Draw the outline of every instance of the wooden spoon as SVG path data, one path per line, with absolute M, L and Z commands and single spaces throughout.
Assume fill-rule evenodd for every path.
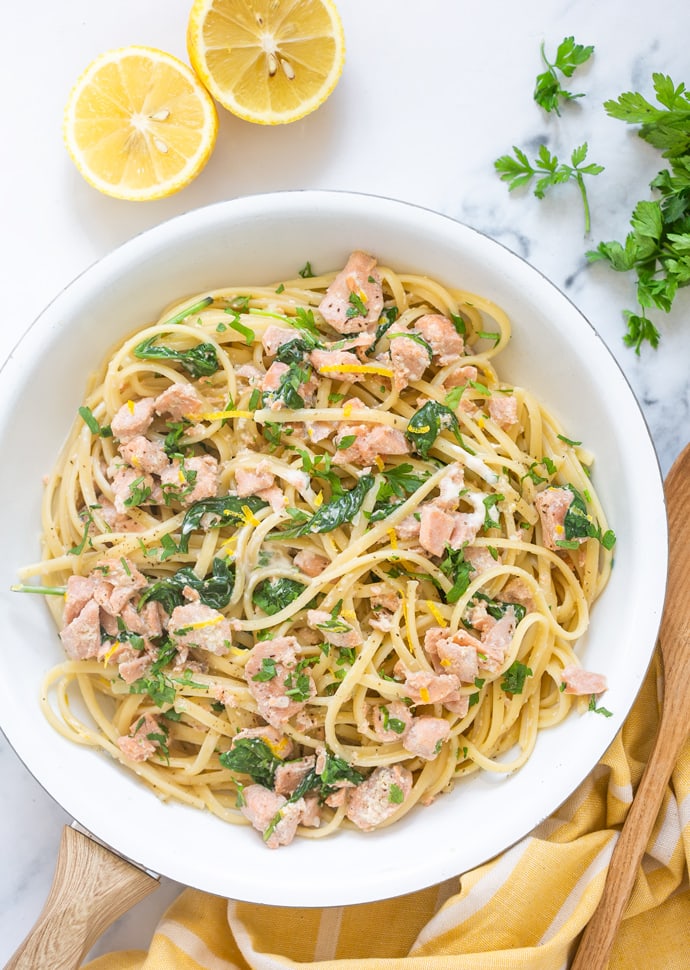
M 571 970 L 603 970 L 608 964 L 612 947 L 671 774 L 683 745 L 690 732 L 690 568 L 690 445 L 687 445 L 672 467 L 665 484 L 669 530 L 669 572 L 665 604 L 660 633 L 660 644 L 664 674 L 663 706 L 658 731 L 653 749 L 612 855 L 602 897 L 582 936 Z

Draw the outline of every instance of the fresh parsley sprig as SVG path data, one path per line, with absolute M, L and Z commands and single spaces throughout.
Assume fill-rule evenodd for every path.
M 561 101 L 570 101 L 583 97 L 583 93 L 573 93 L 563 88 L 561 75 L 566 78 L 571 78 L 576 69 L 590 58 L 594 51 L 594 47 L 590 45 L 583 45 L 576 43 L 573 36 L 565 37 L 559 45 L 553 63 L 549 61 L 545 53 L 545 44 L 541 43 L 541 54 L 546 70 L 537 76 L 533 97 L 536 102 L 547 112 L 555 111 L 556 115 L 560 115 L 559 106 Z
M 531 162 L 524 151 L 513 145 L 514 156 L 504 154 L 495 161 L 494 166 L 501 179 L 507 182 L 509 191 L 528 185 L 536 178 L 533 194 L 541 200 L 550 187 L 573 180 L 579 188 L 584 210 L 584 228 L 585 234 L 589 233 L 591 226 L 590 208 L 584 180 L 585 175 L 597 175 L 603 171 L 604 167 L 595 163 L 583 164 L 587 158 L 588 146 L 586 142 L 573 150 L 569 164 L 559 161 L 558 157 L 550 152 L 546 145 L 541 145 L 535 160 Z
M 676 158 L 690 153 L 690 93 L 682 82 L 676 86 L 670 77 L 661 73 L 654 73 L 651 78 L 659 107 L 652 104 L 640 92 L 624 92 L 615 100 L 609 100 L 604 103 L 605 110 L 612 117 L 630 124 L 640 124 L 639 136 L 661 151 L 664 158 Z
M 627 328 L 623 340 L 639 354 L 643 344 L 647 343 L 654 349 L 658 347 L 660 333 L 646 311 L 653 309 L 670 312 L 678 289 L 690 284 L 690 94 L 682 83 L 676 86 L 668 75 L 654 73 L 652 80 L 659 108 L 653 105 L 639 92 L 625 92 L 616 100 L 606 101 L 604 107 L 610 116 L 630 124 L 640 124 L 639 135 L 669 159 L 670 167 L 659 172 L 649 186 L 658 193 L 661 198 L 639 201 L 631 214 L 630 229 L 623 243 L 614 240 L 601 243 L 586 255 L 590 262 L 604 261 L 616 272 L 634 272 L 639 312 L 623 310 Z

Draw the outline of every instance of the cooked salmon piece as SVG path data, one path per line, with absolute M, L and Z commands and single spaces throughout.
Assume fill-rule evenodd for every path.
M 441 557 L 454 532 L 456 525 L 453 517 L 431 503 L 420 506 L 421 517 L 420 522 L 419 540 L 422 547 L 432 555 Z
M 501 429 L 506 430 L 518 423 L 518 403 L 517 398 L 513 395 L 495 393 L 488 399 L 488 410 L 491 418 Z
M 294 636 L 287 636 L 257 643 L 252 649 L 244 669 L 244 675 L 250 692 L 255 699 L 260 714 L 269 724 L 278 729 L 305 706 L 307 700 L 297 699 L 288 693 L 298 661 L 296 652 L 301 646 Z M 310 670 L 307 668 L 294 675 L 302 680 L 305 686 L 305 692 L 308 700 L 316 694 L 316 688 Z
M 487 547 L 483 546 L 474 546 L 470 545 L 464 548 L 464 555 L 465 561 L 471 563 L 474 571 L 471 578 L 473 579 L 499 564 L 502 560 L 500 552 L 497 552 L 497 557 L 495 558 Z
M 604 675 L 588 671 L 574 664 L 564 666 L 562 675 L 565 685 L 565 693 L 579 695 L 597 695 L 602 693 L 607 690 L 607 680 Z
M 159 475 L 169 466 L 170 461 L 160 440 L 152 440 L 143 435 L 137 435 L 120 444 L 120 453 L 126 462 L 136 470 L 142 472 Z
M 113 505 L 117 515 L 126 516 L 128 508 L 127 503 L 134 498 L 137 489 L 140 497 L 136 505 L 154 504 L 162 498 L 162 494 L 153 477 L 149 474 L 130 467 L 121 467 L 113 473 L 111 485 L 113 494 Z
M 93 599 L 89 599 L 79 612 L 59 633 L 63 646 L 68 657 L 74 660 L 83 660 L 97 657 L 101 643 L 100 620 L 100 612 L 98 603 Z
M 268 503 L 273 512 L 280 512 L 285 508 L 287 501 L 282 489 L 277 485 L 272 486 L 261 490 L 256 493 L 257 497 Z
M 240 810 L 256 830 L 263 834 L 265 845 L 270 849 L 290 844 L 294 838 L 297 828 L 306 814 L 311 814 L 303 798 L 289 803 L 283 796 L 256 783 L 243 788 L 243 803 Z M 270 834 L 265 836 L 270 827 Z
M 386 425 L 375 425 L 361 424 L 359 425 L 342 425 L 335 439 L 336 443 L 354 435 L 356 440 L 347 448 L 337 451 L 333 458 L 333 464 L 339 465 L 348 464 L 354 464 L 365 466 L 374 464 L 377 456 L 398 455 L 408 454 L 410 449 L 403 433 L 396 429 Z
M 393 615 L 385 610 L 379 610 L 367 616 L 366 620 L 372 628 L 380 631 L 384 633 L 389 632 L 393 629 Z
M 181 459 L 174 459 L 162 473 L 160 477 L 160 486 L 167 500 L 174 499 L 187 506 L 202 499 L 214 497 L 218 494 L 219 480 L 219 469 L 217 459 L 211 455 L 199 455 Z
M 377 739 L 383 742 L 391 742 L 400 741 L 405 736 L 413 721 L 413 716 L 407 705 L 403 701 L 393 700 L 381 705 L 374 705 L 371 710 L 372 718 L 372 727 Z
M 123 680 L 127 684 L 131 684 L 148 673 L 153 663 L 153 658 L 147 654 L 141 654 L 118 662 L 118 671 Z
M 345 350 L 354 350 L 361 361 L 366 362 L 367 358 L 366 351 L 375 343 L 375 333 L 371 332 L 365 331 L 352 338 L 342 342 L 338 342 L 339 348 Z
M 156 752 L 158 742 L 148 737 L 148 735 L 161 733 L 160 725 L 155 717 L 148 712 L 132 726 L 129 734 L 118 738 L 116 744 L 128 760 L 138 762 L 143 762 Z
M 317 443 L 330 437 L 333 433 L 335 429 L 335 425 L 328 422 L 318 422 L 314 421 L 292 426 L 299 430 L 299 436 L 309 440 L 310 442 Z
M 92 599 L 97 581 L 91 576 L 72 575 L 68 579 L 66 584 L 65 601 L 63 615 L 63 624 L 67 624 L 77 617 L 88 601 Z
M 356 787 L 349 790 L 346 812 L 347 818 L 363 831 L 373 830 L 384 822 L 397 811 L 411 791 L 413 779 L 412 773 L 400 765 L 395 764 L 390 766 L 378 766 L 372 774 Z
M 174 421 L 179 421 L 185 418 L 192 418 L 207 409 L 206 405 L 194 386 L 185 382 L 179 382 L 171 385 L 155 399 L 155 412 L 160 415 L 166 414 Z
M 488 613 L 485 601 L 479 600 L 467 611 L 467 620 L 473 628 L 481 634 L 488 632 L 494 625 L 498 621 Z
M 321 574 L 330 563 L 329 559 L 308 549 L 303 549 L 296 554 L 293 560 L 294 564 L 303 573 L 311 578 L 313 578 Z
M 394 669 L 395 675 L 404 677 L 404 686 L 407 696 L 416 704 L 433 704 L 456 700 L 459 696 L 460 680 L 453 674 L 435 674 L 427 670 L 411 671 L 398 661 Z
M 558 550 L 557 542 L 565 539 L 564 521 L 568 510 L 575 495 L 569 489 L 557 487 L 548 487 L 535 497 L 535 505 L 539 515 L 542 532 L 542 540 L 545 547 L 550 550 L 554 551 Z
M 232 641 L 232 628 L 229 621 L 220 611 L 200 602 L 195 602 L 175 607 L 172 612 L 168 626 L 168 634 L 177 647 L 195 647 L 219 656 L 226 654 Z
M 299 337 L 299 332 L 292 328 L 283 327 L 271 324 L 266 329 L 261 339 L 264 350 L 268 356 L 274 356 L 281 346 Z
M 420 380 L 431 361 L 429 354 L 425 347 L 407 335 L 394 336 L 390 343 L 390 351 L 393 370 L 393 381 L 396 389 L 403 390 L 411 383 Z
M 424 646 L 425 652 L 438 672 L 455 675 L 462 683 L 473 684 L 478 674 L 478 651 L 482 649 L 481 641 L 463 629 L 451 633 L 446 629 L 438 627 L 432 627 L 425 633 Z
M 330 370 L 331 367 L 359 367 L 360 361 L 356 355 L 349 350 L 313 350 L 309 356 L 310 362 L 320 375 L 340 381 L 353 383 L 361 380 L 364 375 L 354 372 L 350 373 L 339 370 Z
M 456 550 L 461 548 L 467 544 L 473 542 L 482 527 L 484 520 L 484 516 L 482 512 L 476 511 L 471 513 L 463 512 L 451 512 L 454 524 L 448 543 L 452 549 Z
M 255 469 L 248 469 L 239 467 L 235 470 L 236 492 L 239 497 L 246 497 L 252 495 L 256 495 L 261 490 L 270 488 L 275 483 L 275 476 L 271 471 L 269 463 L 261 460 Z
M 103 495 L 98 495 L 98 501 L 100 514 L 108 528 L 114 532 L 137 532 L 144 531 L 145 526 L 127 514 L 118 512 L 112 502 Z
M 442 743 L 450 736 L 450 725 L 445 719 L 431 716 L 422 716 L 414 718 L 409 730 L 403 740 L 403 747 L 411 754 L 426 760 L 433 760 L 439 754 Z
M 464 387 L 469 383 L 477 380 L 478 374 L 478 370 L 476 366 L 472 365 L 466 365 L 454 368 L 446 377 L 444 381 L 444 387 L 450 389 L 457 387 Z
M 122 557 L 121 559 L 106 559 L 100 560 L 91 575 L 96 581 L 94 592 L 94 598 L 103 609 L 112 616 L 119 616 L 127 603 L 148 585 L 148 581 L 131 560 Z
M 355 251 L 350 255 L 344 268 L 337 275 L 328 288 L 318 308 L 325 321 L 338 332 L 345 334 L 357 333 L 373 328 L 378 320 L 383 308 L 383 294 L 381 278 L 376 268 L 377 259 L 361 251 Z
M 417 319 L 414 323 L 414 327 L 430 345 L 435 358 L 440 366 L 446 366 L 464 354 L 464 339 L 458 332 L 450 319 L 440 314 L 427 314 Z
M 481 648 L 480 665 L 491 672 L 498 671 L 505 661 L 505 657 L 512 640 L 516 625 L 516 618 L 514 609 L 509 607 L 504 615 L 485 631 L 481 637 Z
M 265 371 L 252 364 L 244 364 L 236 369 L 235 373 L 237 377 L 246 380 L 251 387 L 259 386 L 262 380 L 265 375 Z
M 261 385 L 261 390 L 270 392 L 278 390 L 281 380 L 284 375 L 288 373 L 290 369 L 289 365 L 279 361 L 275 361 L 270 366 L 263 378 Z
M 502 600 L 519 604 L 525 607 L 527 613 L 536 611 L 536 606 L 531 592 L 524 581 L 515 575 L 506 584 L 501 591 L 500 596 Z
M 403 540 L 418 538 L 420 533 L 420 520 L 411 514 L 399 522 L 395 527 L 395 532 L 398 537 Z
M 148 397 L 133 401 L 129 401 L 122 405 L 111 420 L 111 428 L 113 436 L 123 442 L 146 432 L 153 421 L 155 402 L 153 398 Z
M 277 766 L 274 777 L 274 790 L 279 794 L 286 796 L 292 795 L 299 786 L 314 768 L 316 760 L 315 755 L 308 755 L 292 761 L 287 761 Z
M 150 600 L 138 610 L 130 603 L 125 604 L 121 613 L 121 618 L 127 630 L 152 641 L 163 634 L 160 606 L 156 601 Z
M 394 613 L 399 607 L 401 600 L 396 590 L 386 582 L 372 583 L 367 586 L 366 590 L 369 595 L 371 608 L 377 610 L 382 608 Z

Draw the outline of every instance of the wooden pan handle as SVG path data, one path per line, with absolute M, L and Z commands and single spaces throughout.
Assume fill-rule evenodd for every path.
M 47 901 L 35 925 L 7 964 L 4 970 L 38 970 L 45 967 L 54 970 L 77 970 L 93 945 L 109 925 L 136 903 L 158 887 L 158 880 L 136 866 L 124 860 L 94 840 L 67 825 L 63 831 L 54 878 Z

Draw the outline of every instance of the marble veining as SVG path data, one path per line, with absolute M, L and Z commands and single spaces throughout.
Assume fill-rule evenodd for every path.
M 295 188 L 337 188 L 391 196 L 439 210 L 482 231 L 527 260 L 563 290 L 591 322 L 618 361 L 641 405 L 664 473 L 690 437 L 690 296 L 682 292 L 668 318 L 655 315 L 662 337 L 658 351 L 645 348 L 639 357 L 623 345 L 623 308 L 636 308 L 633 279 L 587 263 L 583 254 L 602 240 L 624 238 L 633 204 L 650 196 L 649 182 L 665 161 L 622 123 L 606 117 L 602 102 L 632 88 L 651 94 L 651 73 L 659 70 L 689 84 L 686 38 L 690 29 L 690 8 L 685 0 L 659 0 L 652 6 L 629 0 L 528 0 L 516 5 L 503 0 L 427 0 L 422 4 L 402 4 L 397 0 L 339 0 L 348 44 L 346 71 L 332 98 L 313 116 L 286 128 L 261 129 L 223 114 L 218 147 L 208 167 L 192 186 L 170 199 L 141 206 L 103 198 L 81 181 L 65 155 L 60 138 L 61 111 L 71 85 L 91 57 L 120 44 L 149 43 L 185 58 L 184 35 L 190 0 L 123 0 L 111 6 L 82 0 L 39 1 L 31 6 L 15 4 L 9 16 L 12 36 L 32 36 L 33 73 L 26 72 L 22 45 L 9 45 L 3 59 L 4 88 L 23 91 L 2 109 L 13 152 L 4 157 L 0 210 L 3 214 L 3 324 L 0 328 L 0 361 L 51 298 L 89 264 L 134 234 L 193 207 L 248 193 Z M 3 862 L 0 877 L 0 964 L 9 957 L 37 917 L 50 886 L 61 827 L 71 821 L 33 779 L 0 735 L 0 842 Z M 554 188 L 541 203 L 527 189 L 510 194 L 493 170 L 493 161 L 516 144 L 534 154 L 543 142 L 562 159 L 587 140 L 590 160 L 606 166 L 604 174 L 587 180 L 593 231 L 584 239 L 581 201 L 574 184 Z M 550 52 L 567 35 L 596 46 L 594 60 L 572 78 L 569 88 L 586 96 L 564 108 L 561 117 L 547 116 L 531 100 L 534 79 L 540 70 L 539 45 L 543 39 Z M 93 951 L 147 946 L 158 916 L 181 887 L 164 879 L 161 889 L 117 922 Z

